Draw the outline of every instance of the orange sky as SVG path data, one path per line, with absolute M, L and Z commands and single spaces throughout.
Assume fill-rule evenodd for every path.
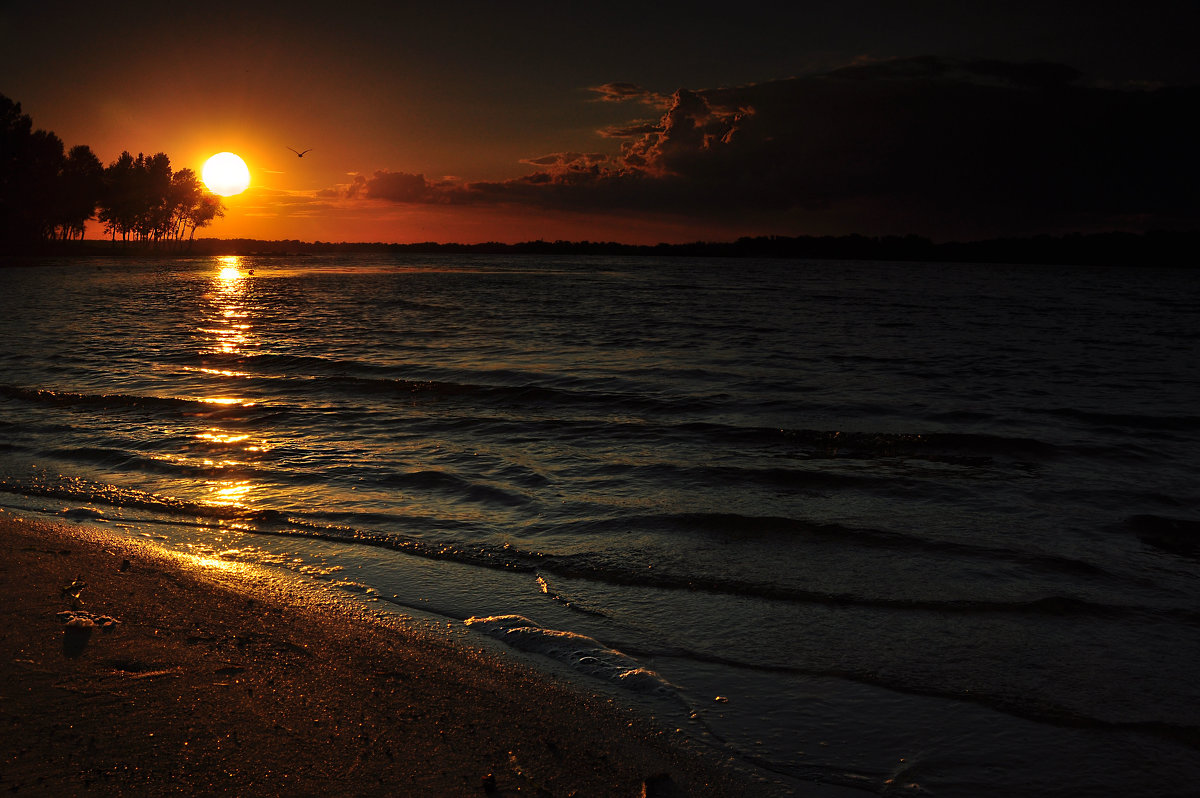
M 609 3 L 600 10 L 539 1 L 519 4 L 366 2 L 344 4 L 213 0 L 197 7 L 134 1 L 116 7 L 7 3 L 0 7 L 0 91 L 68 146 L 87 143 L 105 164 L 122 152 L 167 153 L 174 168 L 199 169 L 214 152 L 234 151 L 247 161 L 252 188 L 226 201 L 227 215 L 197 235 L 270 239 L 409 242 L 562 239 L 643 243 L 730 240 L 742 235 L 917 234 L 943 239 L 1108 228 L 1176 227 L 1195 217 L 1196 155 L 1183 145 L 1193 129 L 1176 117 L 1193 95 L 1170 98 L 1161 86 L 1200 83 L 1191 37 L 1200 20 L 1195 4 L 1088 3 L 1087 26 L 1065 4 L 1017 3 L 985 12 L 971 4 L 934 2 L 918 9 L 884 0 L 777 3 Z M 1173 139 L 1153 135 L 1156 124 L 1184 131 Z M 300 160 L 287 147 L 312 150 Z M 93 221 L 88 236 L 104 235 Z
M 733 224 L 723 229 L 699 230 L 685 219 L 643 218 L 635 214 L 606 214 L 537 210 L 516 206 L 489 206 L 467 210 L 426 205 L 398 205 L 365 198 L 350 199 L 313 197 L 313 192 L 302 189 L 287 192 L 254 185 L 242 195 L 224 198 L 226 216 L 196 234 L 201 237 L 279 239 L 295 239 L 307 241 L 464 242 L 499 241 L 509 243 L 537 240 L 598 240 L 649 245 L 663 241 L 730 240 L 744 234 L 745 226 Z

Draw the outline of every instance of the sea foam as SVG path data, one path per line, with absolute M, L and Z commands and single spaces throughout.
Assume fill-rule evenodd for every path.
M 673 686 L 652 670 L 645 668 L 635 659 L 619 651 L 609 648 L 592 638 L 574 632 L 546 629 L 520 614 L 467 618 L 465 624 L 501 641 L 518 650 L 543 655 L 563 663 L 575 670 L 593 677 L 606 680 L 623 688 L 643 693 L 674 693 Z

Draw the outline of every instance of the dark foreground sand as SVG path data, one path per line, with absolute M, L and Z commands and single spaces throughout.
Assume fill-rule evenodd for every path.
M 714 761 L 672 745 L 672 736 L 653 729 L 602 699 L 588 697 L 487 653 L 459 647 L 421 631 L 394 628 L 350 607 L 310 606 L 281 589 L 209 568 L 153 546 L 92 530 L 23 521 L 0 511 L 0 792 L 22 795 L 137 795 L 226 793 L 236 795 L 577 796 L 750 796 L 769 792 L 743 775 L 722 771 Z

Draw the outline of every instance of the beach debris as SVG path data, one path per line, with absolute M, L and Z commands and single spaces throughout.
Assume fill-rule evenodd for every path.
M 57 617 L 63 622 L 66 632 L 86 629 L 100 628 L 105 630 L 110 629 L 121 622 L 117 619 L 107 615 L 101 615 L 79 610 L 68 610 L 57 613 Z
M 82 590 L 86 588 L 86 583 L 77 578 L 70 583 L 62 587 L 60 596 L 65 597 L 69 597 L 78 602 Z
M 57 613 L 57 617 L 64 623 L 62 649 L 64 656 L 71 658 L 75 658 L 81 655 L 86 648 L 95 629 L 99 628 L 106 632 L 120 622 L 110 616 L 93 614 L 76 609 Z

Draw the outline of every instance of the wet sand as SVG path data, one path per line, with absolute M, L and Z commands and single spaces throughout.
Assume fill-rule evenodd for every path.
M 0 790 L 20 795 L 143 794 L 513 796 L 758 796 L 773 792 L 744 774 L 726 769 L 716 758 L 678 745 L 678 735 L 655 728 L 631 712 L 483 650 L 467 648 L 420 629 L 389 624 L 352 605 L 301 600 L 276 581 L 256 579 L 253 571 L 206 564 L 94 528 L 51 525 L 0 511 Z

